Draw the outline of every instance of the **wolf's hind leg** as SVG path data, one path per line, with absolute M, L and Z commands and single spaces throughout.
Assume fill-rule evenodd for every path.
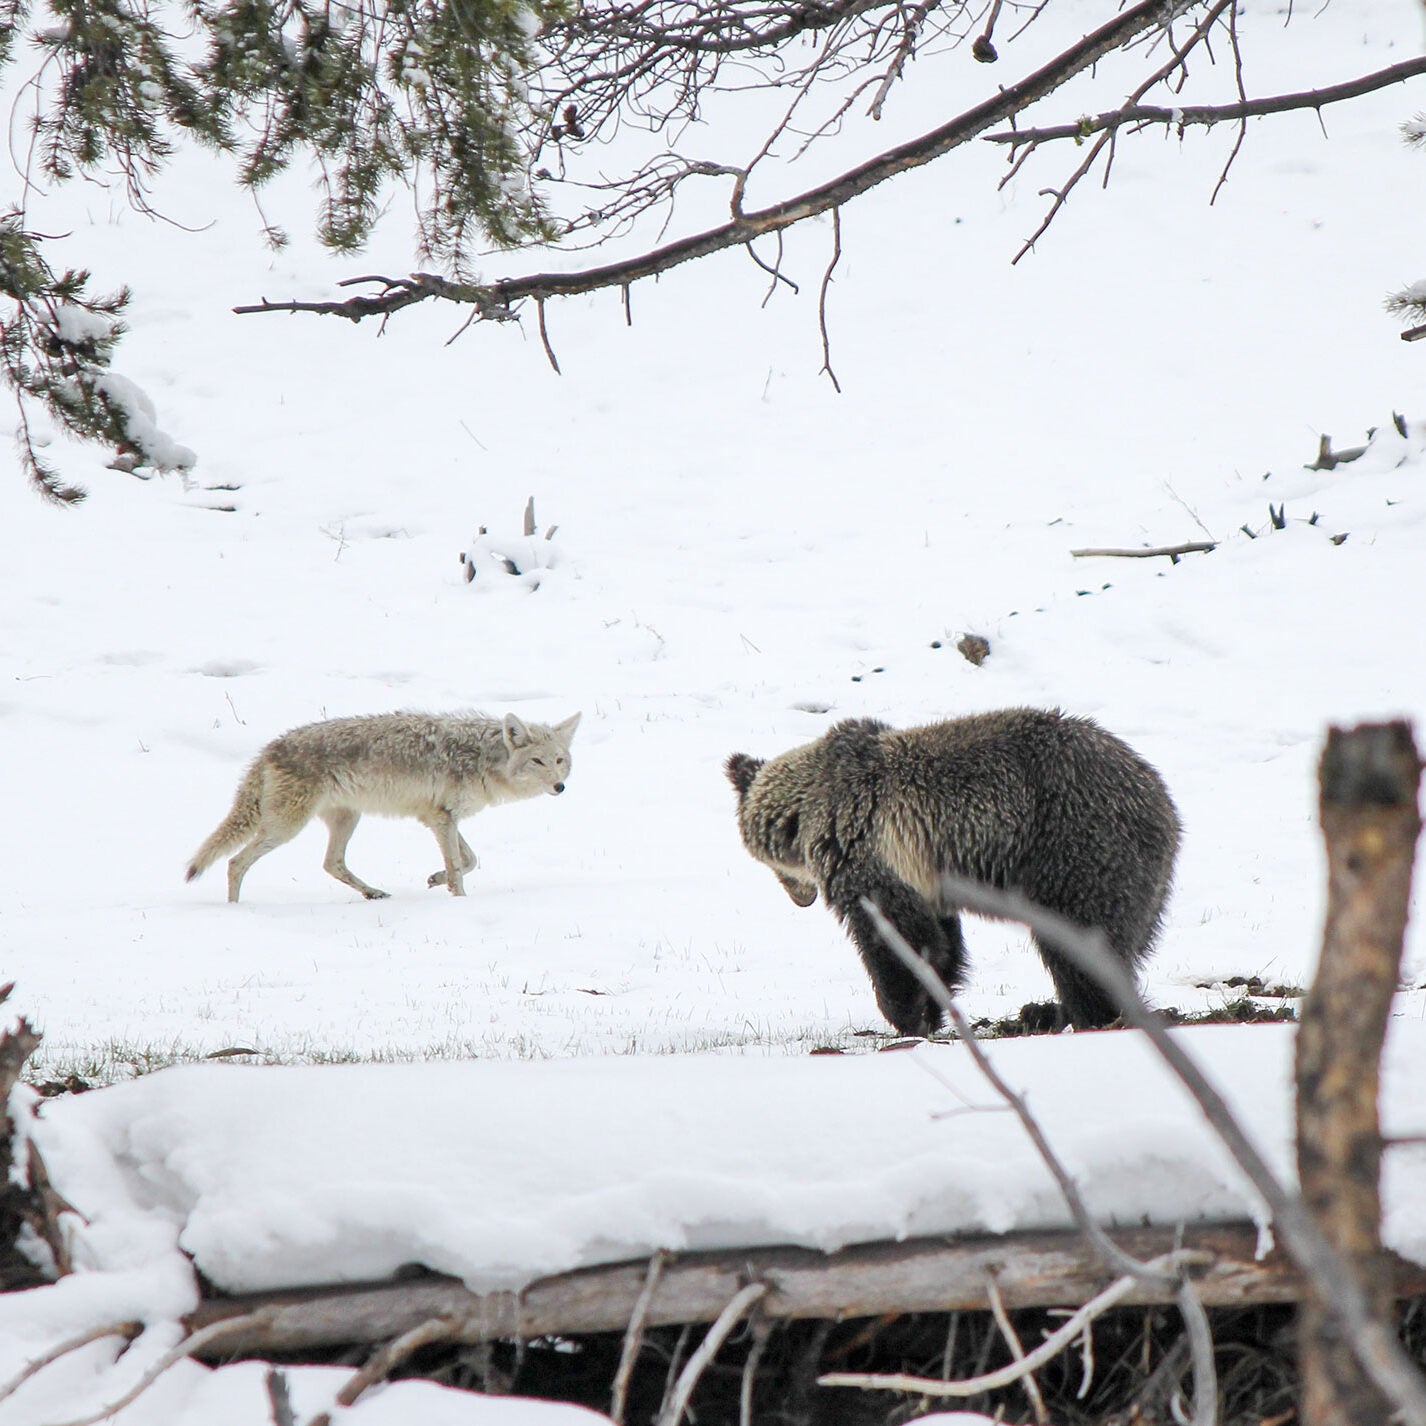
M 462 873 L 467 873 L 475 869 L 478 865 L 478 859 L 461 834 L 457 830 L 457 836 L 460 855 L 460 865 Z M 447 874 L 443 869 L 432 874 L 428 879 L 428 886 L 432 888 L 447 884 Z
M 261 857 L 292 839 L 302 830 L 309 818 L 304 816 L 277 823 L 269 821 L 260 822 L 257 835 L 232 857 L 228 865 L 228 902 L 238 903 L 243 879 L 250 868 Z
M 368 899 L 385 899 L 389 893 L 367 884 L 349 870 L 345 862 L 345 852 L 350 839 L 360 819 L 360 813 L 352 809 L 338 808 L 322 813 L 322 819 L 328 827 L 329 841 L 322 867 L 334 878 L 358 891 Z
M 421 819 L 430 829 L 435 836 L 442 853 L 444 864 L 443 872 L 433 873 L 428 880 L 428 886 L 446 885 L 453 896 L 464 896 L 463 871 L 470 869 L 474 862 L 474 857 L 461 835 L 453 815 L 446 809 L 437 809 L 434 813 Z

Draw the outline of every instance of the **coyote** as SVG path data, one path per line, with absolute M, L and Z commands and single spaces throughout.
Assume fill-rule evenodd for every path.
M 1149 954 L 1161 920 L 1181 831 L 1176 809 L 1159 773 L 1127 745 L 1088 719 L 1024 707 L 985 713 L 900 731 L 871 719 L 842 721 L 820 739 L 766 761 L 732 754 L 725 767 L 737 793 L 740 831 L 749 853 L 772 869 L 795 904 L 809 907 L 820 893 L 856 942 L 884 1015 L 901 1034 L 930 1034 L 940 1026 L 940 1010 L 884 943 L 861 903 L 869 897 L 954 991 L 965 979 L 966 955 L 958 910 L 941 891 L 941 876 L 949 872 L 1022 894 L 1084 927 L 1103 928 L 1113 954 L 1131 971 Z M 1112 1023 L 1119 1012 L 1111 999 L 1049 940 L 1033 937 L 1057 990 L 1064 1017 L 1079 1029 Z
M 463 874 L 476 867 L 476 858 L 457 827 L 459 821 L 490 805 L 564 791 L 571 765 L 569 746 L 581 717 L 578 713 L 556 725 L 527 724 L 511 713 L 500 720 L 476 714 L 448 715 L 401 712 L 336 719 L 298 727 L 275 739 L 260 752 L 240 784 L 230 813 L 194 855 L 185 879 L 194 880 L 228 850 L 241 847 L 228 865 L 228 901 L 237 903 L 244 876 L 256 860 L 296 836 L 314 816 L 322 818 L 330 834 L 323 869 L 370 900 L 389 894 L 363 882 L 345 866 L 345 850 L 362 813 L 414 817 L 434 832 L 445 866 L 428 878 L 428 886 L 446 885 L 453 895 L 464 895 Z

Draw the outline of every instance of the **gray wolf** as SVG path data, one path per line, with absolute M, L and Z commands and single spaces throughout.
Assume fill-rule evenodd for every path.
M 228 865 L 228 901 L 237 903 L 244 875 L 259 858 L 296 836 L 315 816 L 325 821 L 330 835 L 323 869 L 370 900 L 388 895 L 364 882 L 345 866 L 346 848 L 362 813 L 415 818 L 432 831 L 442 852 L 443 869 L 430 875 L 428 886 L 446 885 L 453 895 L 464 895 L 463 874 L 475 868 L 476 858 L 457 828 L 461 820 L 490 805 L 563 792 L 571 767 L 570 742 L 581 717 L 578 713 L 556 725 L 527 724 L 511 713 L 500 720 L 476 714 L 446 715 L 398 712 L 336 719 L 298 727 L 271 741 L 258 755 L 241 781 L 230 813 L 194 855 L 185 877 L 192 881 L 228 850 L 240 848 Z
M 772 869 L 796 905 L 809 907 L 820 893 L 856 943 L 883 1013 L 900 1034 L 928 1034 L 940 1027 L 940 1011 L 880 937 L 860 902 L 868 897 L 955 991 L 965 980 L 966 956 L 959 911 L 941 892 L 941 877 L 948 872 L 1022 895 L 1082 926 L 1102 929 L 1113 952 L 1132 972 L 1148 954 L 1158 931 L 1180 837 L 1180 822 L 1160 774 L 1128 746 L 1087 718 L 1022 707 L 898 731 L 871 719 L 843 721 L 818 740 L 767 761 L 733 753 L 725 769 L 737 793 L 739 829 L 748 852 Z M 1111 999 L 1047 940 L 1035 944 L 1054 982 L 1063 1014 L 1077 1028 L 1106 1025 L 1118 1016 Z

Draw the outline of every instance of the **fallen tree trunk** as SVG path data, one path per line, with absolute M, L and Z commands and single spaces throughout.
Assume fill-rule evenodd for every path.
M 1006 1309 L 1081 1306 L 1115 1279 L 1077 1232 L 1070 1231 L 865 1244 L 830 1253 L 791 1247 L 692 1253 L 665 1261 L 644 1317 L 648 1327 L 712 1322 L 750 1280 L 768 1284 L 758 1310 L 765 1318 L 832 1320 L 913 1313 L 989 1309 L 988 1280 L 992 1280 Z M 188 1332 L 255 1313 L 254 1321 L 214 1340 L 211 1358 L 300 1351 L 389 1340 L 437 1317 L 450 1321 L 449 1341 L 467 1343 L 623 1331 L 631 1320 L 649 1275 L 649 1259 L 586 1268 L 538 1280 L 521 1292 L 474 1293 L 454 1278 L 431 1276 L 374 1284 L 354 1284 L 209 1299 L 185 1321 Z M 1300 1301 L 1303 1280 L 1279 1251 L 1256 1258 L 1259 1235 L 1254 1224 L 1235 1223 L 1184 1228 L 1143 1228 L 1110 1233 L 1122 1249 L 1146 1261 L 1178 1247 L 1203 1252 L 1212 1262 L 1191 1275 L 1204 1306 L 1227 1307 Z M 1388 1255 L 1397 1298 L 1426 1295 L 1426 1268 Z M 1140 1283 L 1123 1301 L 1143 1305 L 1172 1302 L 1173 1292 Z

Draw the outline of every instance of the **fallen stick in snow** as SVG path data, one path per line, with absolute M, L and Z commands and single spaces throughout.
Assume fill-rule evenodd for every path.
M 1139 558 L 1168 557 L 1176 561 L 1178 557 L 1189 553 L 1210 552 L 1216 549 L 1217 541 L 1197 541 L 1172 546 L 1133 548 L 1089 548 L 1070 550 L 1071 556 L 1075 558 L 1101 557 L 1124 558 Z
M 1083 1306 L 1120 1275 L 1106 1268 L 1080 1232 L 1065 1230 L 863 1244 L 830 1253 L 788 1246 L 691 1253 L 669 1259 L 646 1309 L 647 1327 L 713 1322 L 750 1279 L 769 1285 L 758 1310 L 765 1319 L 840 1319 L 915 1312 L 987 1311 L 986 1275 L 993 1272 L 1006 1309 Z M 212 1359 L 388 1341 L 438 1316 L 456 1319 L 450 1340 L 461 1343 L 626 1330 L 649 1277 L 649 1259 L 643 1258 L 546 1277 L 520 1291 L 472 1292 L 455 1278 L 433 1276 L 376 1284 L 348 1284 L 208 1300 L 185 1320 L 188 1331 L 262 1309 L 264 1313 L 195 1355 Z M 1301 1277 L 1278 1249 L 1258 1258 L 1259 1231 L 1251 1222 L 1116 1230 L 1108 1235 L 1122 1251 L 1145 1261 L 1179 1249 L 1205 1254 L 1211 1262 L 1191 1277 L 1204 1306 L 1227 1307 L 1300 1301 L 1304 1291 Z M 1426 1294 L 1426 1268 L 1392 1256 L 1394 1294 L 1400 1299 Z M 1126 1306 L 1174 1303 L 1173 1287 L 1140 1282 L 1121 1300 Z

